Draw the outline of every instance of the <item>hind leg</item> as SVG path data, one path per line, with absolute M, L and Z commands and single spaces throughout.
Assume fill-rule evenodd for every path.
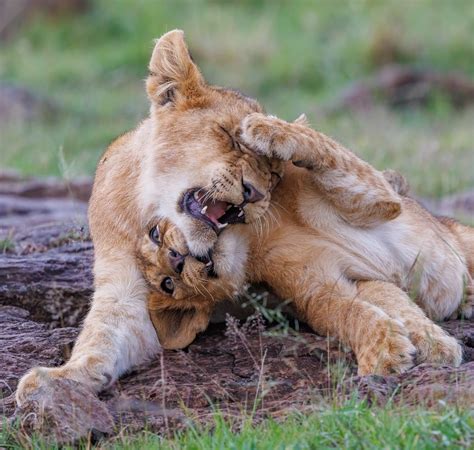
M 402 373 L 413 366 L 416 348 L 410 340 L 408 331 L 402 322 L 392 317 L 381 308 L 366 301 L 364 297 L 356 295 L 348 296 L 344 289 L 334 289 L 333 285 L 322 286 L 313 298 L 309 298 L 304 302 L 295 302 L 296 309 L 305 320 L 317 333 L 336 337 L 342 342 L 350 345 L 357 358 L 359 375 L 377 374 L 384 375 L 395 373 Z
M 258 261 L 260 271 L 258 281 L 266 282 L 279 297 L 290 300 L 298 318 L 305 322 L 318 334 L 335 338 L 352 349 L 357 357 L 359 375 L 402 373 L 413 366 L 416 349 L 410 340 L 407 331 L 402 322 L 391 317 L 379 307 L 364 300 L 364 296 L 358 294 L 356 283 L 346 278 L 341 267 L 343 260 L 332 245 L 318 239 L 310 240 L 305 232 L 296 227 L 290 231 L 294 245 L 291 252 L 288 251 L 287 231 L 282 237 L 274 236 L 271 251 L 266 252 L 264 261 Z
M 462 349 L 457 340 L 429 319 L 421 309 L 409 298 L 407 294 L 393 284 L 379 281 L 358 282 L 358 291 L 365 301 L 377 306 L 391 317 L 402 322 L 407 330 L 411 341 L 417 349 L 417 363 L 426 362 L 459 366 L 462 359 Z

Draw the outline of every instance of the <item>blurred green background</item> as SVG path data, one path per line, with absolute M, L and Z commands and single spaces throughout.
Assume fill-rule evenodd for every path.
M 444 74 L 454 71 L 472 82 L 474 78 L 474 5 L 472 0 L 364 0 L 274 1 L 254 0 L 228 1 L 206 0 L 90 0 L 80 12 L 35 11 L 0 39 L 0 85 L 21 87 L 51 105 L 52 110 L 24 119 L 0 118 L 0 167 L 14 169 L 26 174 L 59 175 L 68 178 L 83 174 L 92 174 L 100 154 L 114 137 L 131 128 L 147 114 L 148 107 L 144 87 L 148 59 L 153 46 L 153 39 L 174 28 L 184 29 L 194 58 L 210 82 L 237 88 L 259 99 L 269 112 L 290 120 L 305 111 L 315 128 L 334 137 L 379 168 L 397 168 L 407 176 L 415 192 L 429 196 L 437 196 L 474 187 L 474 101 L 461 107 L 453 104 L 445 93 L 437 92 L 422 103 L 394 107 L 382 97 L 366 109 L 347 107 L 341 100 L 344 90 L 356 80 L 376 76 L 384 66 L 397 64 Z

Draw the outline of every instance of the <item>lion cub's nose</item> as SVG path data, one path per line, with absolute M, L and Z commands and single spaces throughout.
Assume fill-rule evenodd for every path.
M 264 195 L 257 190 L 252 184 L 245 182 L 243 182 L 244 192 L 244 202 L 247 203 L 254 203 L 264 198 Z
M 184 268 L 184 266 L 185 256 L 184 256 L 172 249 L 169 252 L 169 261 L 172 268 L 176 273 L 181 274 Z

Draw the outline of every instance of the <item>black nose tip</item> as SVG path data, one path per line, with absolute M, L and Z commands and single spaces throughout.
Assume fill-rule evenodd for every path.
M 200 256 L 195 256 L 195 259 L 202 263 L 207 264 L 212 261 L 211 258 L 210 254 L 206 254 L 208 255 Z
M 185 256 L 182 255 L 175 251 L 175 250 L 171 249 L 169 253 L 169 261 L 172 268 L 176 273 L 181 274 L 184 268 L 184 266 Z
M 205 264 L 207 273 L 209 277 L 215 278 L 218 276 L 217 275 L 214 269 L 214 264 L 213 262 L 210 254 L 208 254 L 204 256 L 195 256 L 195 259 L 204 264 Z
M 245 182 L 243 182 L 244 192 L 244 202 L 247 203 L 255 203 L 264 198 L 264 195 L 257 190 L 252 184 Z

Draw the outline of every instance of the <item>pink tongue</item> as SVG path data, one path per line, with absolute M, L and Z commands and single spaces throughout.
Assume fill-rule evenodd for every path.
M 206 203 L 207 208 L 206 212 L 206 216 L 210 219 L 215 223 L 217 223 L 219 218 L 226 212 L 226 209 L 228 205 L 226 202 L 220 201 L 219 200 L 215 201 L 212 200 Z

